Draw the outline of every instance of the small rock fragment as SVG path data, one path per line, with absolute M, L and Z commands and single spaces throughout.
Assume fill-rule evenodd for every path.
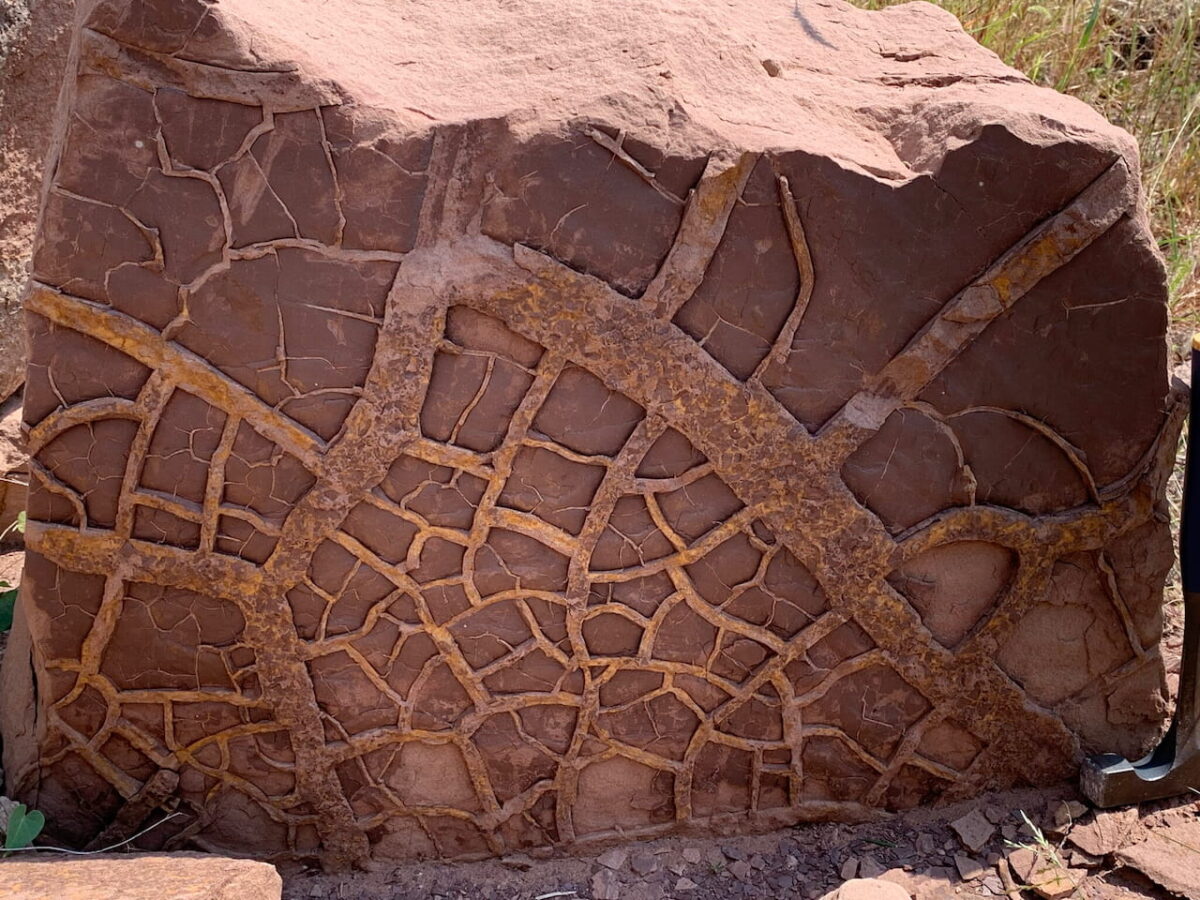
M 796 869 L 799 863 L 798 857 L 789 854 L 785 860 L 785 867 L 789 870 Z
M 987 870 L 984 867 L 981 862 L 971 857 L 960 854 L 954 855 L 954 862 L 959 874 L 963 881 L 972 881 L 985 875 Z
M 881 865 L 872 856 L 868 855 L 863 857 L 859 860 L 858 875 L 860 879 L 874 879 L 879 877 L 887 870 Z
M 744 851 L 739 847 L 735 845 L 722 846 L 722 851 L 726 857 L 731 860 L 742 860 L 745 856 Z
M 908 892 L 901 886 L 892 882 L 878 879 L 852 879 L 847 881 L 833 891 L 824 895 L 820 900 L 910 900 Z
M 1021 847 L 1009 854 L 1008 860 L 1019 882 L 1030 887 L 1039 895 L 1047 900 L 1059 900 L 1072 894 L 1079 887 L 1087 873 L 1080 870 L 1067 868 L 1045 851 Z
M 900 886 L 911 896 L 915 896 L 920 888 L 924 885 L 925 879 L 922 874 L 907 871 L 901 868 L 891 868 L 878 878 L 883 881 L 891 882 Z
M 699 849 L 692 847 L 687 847 L 682 852 L 683 859 L 690 864 L 697 864 L 702 860 L 702 855 Z
M 533 865 L 533 860 L 528 856 L 524 854 L 514 854 L 502 858 L 500 862 L 502 866 L 519 871 L 528 871 Z
M 634 854 L 630 860 L 630 867 L 633 872 L 640 876 L 646 876 L 651 874 L 659 869 L 659 861 L 652 853 L 646 852 L 639 852 Z
M 686 877 L 681 877 L 675 882 L 674 890 L 678 892 L 695 890 L 698 886 L 697 883 Z
M 765 858 L 760 854 L 756 854 L 749 860 L 750 864 L 753 868 L 761 871 L 766 869 L 767 865 Z
M 1123 809 L 1097 811 L 1094 817 L 1076 825 L 1069 834 L 1068 841 L 1077 848 L 1093 856 L 1104 856 L 1136 842 L 1142 838 L 1144 833 L 1140 826 L 1138 810 L 1135 806 Z
M 677 876 L 682 876 L 687 868 L 687 864 L 681 860 L 675 860 L 668 864 L 667 869 Z
M 729 871 L 734 877 L 740 881 L 748 881 L 751 875 L 752 870 L 749 864 L 743 860 L 736 860 L 729 865 Z
M 626 887 L 624 895 L 624 900 L 661 900 L 664 896 L 664 887 L 654 882 L 640 882 Z
M 856 858 L 851 857 L 843 862 L 839 870 L 840 877 L 844 880 L 854 879 L 858 872 L 858 868 L 859 864 Z
M 957 897 L 956 889 L 953 883 L 956 873 L 953 868 L 945 867 L 933 867 L 918 874 L 915 886 L 909 891 L 916 900 L 950 900 Z
M 772 77 L 780 77 L 783 70 L 781 65 L 777 60 L 771 59 L 764 59 L 761 63 L 768 75 Z
M 617 875 L 611 868 L 603 868 L 592 876 L 591 883 L 594 900 L 620 900 L 620 887 Z
M 1078 820 L 1087 814 L 1088 807 L 1077 801 L 1059 801 L 1051 805 L 1054 807 L 1050 810 L 1050 817 L 1053 829 L 1060 834 L 1066 833 Z
M 991 838 L 996 830 L 994 826 L 979 809 L 974 809 L 970 813 L 951 823 L 950 827 L 957 833 L 964 846 L 969 850 L 975 853 L 979 853 Z
M 609 869 L 617 870 L 623 867 L 628 857 L 628 850 L 621 848 L 611 848 L 596 858 L 596 862 Z

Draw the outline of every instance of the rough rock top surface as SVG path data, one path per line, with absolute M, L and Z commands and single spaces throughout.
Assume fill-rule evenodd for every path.
M 339 0 L 334 11 L 322 0 L 225 0 L 210 11 L 198 3 L 182 3 L 174 16 L 142 15 L 143 4 L 112 4 L 92 20 L 99 31 L 117 30 L 145 49 L 231 68 L 296 73 L 313 97 L 372 108 L 385 131 L 416 133 L 441 125 L 503 116 L 517 129 L 534 134 L 591 116 L 631 130 L 666 150 L 710 152 L 716 145 L 749 150 L 784 148 L 826 154 L 893 181 L 936 169 L 943 154 L 973 137 L 983 123 L 998 123 L 1047 141 L 1082 132 L 1120 151 L 1133 151 L 1132 140 L 1080 101 L 1033 85 L 967 36 L 952 14 L 922 2 L 868 12 L 835 0 L 643 3 L 633 0 L 598 3 L 532 0 L 450 4 L 421 0 L 399 6 L 380 0 Z

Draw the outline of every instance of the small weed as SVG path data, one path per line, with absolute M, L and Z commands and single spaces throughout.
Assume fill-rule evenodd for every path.
M 8 632 L 12 628 L 15 605 L 19 592 L 19 588 L 0 578 L 0 632 Z M 24 534 L 26 526 L 26 512 L 20 512 L 14 522 L 0 534 L 0 540 L 14 531 Z
M 898 845 L 894 842 L 883 839 L 867 837 L 863 839 L 866 842 L 884 848 L 894 848 Z
M 1006 839 L 1005 843 L 1010 847 L 1026 849 L 1036 853 L 1040 851 L 1047 855 L 1056 865 L 1062 866 L 1057 850 L 1046 837 L 1044 833 L 1038 826 L 1034 825 L 1025 812 L 1021 810 L 1020 815 L 1033 840 L 1033 844 L 1013 842 Z
M 1062 873 L 1061 877 L 1073 881 L 1070 876 L 1070 871 L 1060 856 L 1061 845 L 1057 848 L 1051 843 L 1042 830 L 1031 821 L 1025 812 L 1021 810 L 1020 815 L 1032 839 L 1032 843 L 1016 842 L 1005 840 L 1005 844 L 1013 848 L 1026 850 L 1045 860 L 1056 870 Z M 1082 897 L 1081 889 L 1077 881 L 1070 897 Z M 1033 885 L 1021 884 L 1017 886 L 1022 890 L 1034 889 Z
M 20 850 L 29 847 L 45 827 L 45 818 L 43 813 L 37 810 L 28 810 L 25 804 L 17 803 L 9 811 L 7 822 L 5 826 L 5 834 L 4 851 Z

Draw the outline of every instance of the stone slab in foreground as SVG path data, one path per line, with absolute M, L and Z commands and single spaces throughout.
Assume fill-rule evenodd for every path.
M 1185 821 L 1151 833 L 1145 841 L 1118 850 L 1114 857 L 1119 864 L 1134 868 L 1174 895 L 1192 900 L 1200 900 L 1200 823 Z
M 143 2 L 85 8 L 27 303 L 32 351 L 25 408 L 33 457 L 25 595 L 7 673 L 5 768 L 12 791 L 75 843 L 133 833 L 166 805 L 182 814 L 152 834 L 156 843 L 343 863 L 374 858 L 458 857 L 683 828 L 758 828 L 809 819 L 856 819 L 1000 786 L 1065 778 L 1087 748 L 1134 754 L 1156 735 L 1165 712 L 1158 603 L 1172 556 L 1161 493 L 1183 409 L 1167 395 L 1163 272 L 1142 215 L 1133 142 L 1082 105 L 1031 85 L 969 40 L 950 17 L 927 4 L 869 13 L 831 2 L 712 4 L 408 3 L 403 13 L 369 2 Z
M 280 900 L 282 889 L 281 877 L 272 865 L 250 860 L 225 858 L 208 854 L 176 853 L 172 854 L 106 854 L 83 858 L 40 855 L 36 858 L 13 858 L 3 862 L 0 895 L 16 900 L 139 900 Z

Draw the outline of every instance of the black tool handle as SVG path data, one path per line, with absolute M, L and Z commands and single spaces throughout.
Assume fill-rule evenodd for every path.
M 1179 553 L 1182 587 L 1185 593 L 1200 593 L 1200 471 L 1197 462 L 1200 452 L 1196 445 L 1200 442 L 1200 434 L 1195 424 L 1200 420 L 1200 334 L 1193 336 L 1191 355 L 1191 388 L 1189 406 L 1188 443 L 1184 471 L 1184 483 L 1181 510 L 1180 540 Z
M 1181 511 L 1179 556 L 1184 605 L 1184 630 L 1179 684 L 1173 728 L 1177 754 L 1185 753 L 1200 737 L 1197 724 L 1200 719 L 1200 429 L 1197 425 L 1200 421 L 1200 333 L 1193 337 L 1191 356 L 1192 379 L 1189 406 L 1188 441 L 1184 470 L 1184 484 Z

